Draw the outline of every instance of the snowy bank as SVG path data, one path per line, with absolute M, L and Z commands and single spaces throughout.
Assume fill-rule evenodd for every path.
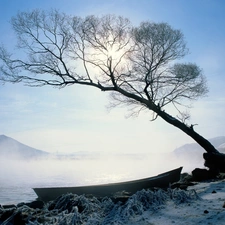
M 38 208 L 33 208 L 25 204 L 20 204 L 13 208 L 4 209 L 2 206 L 0 209 L 0 225 L 6 225 L 17 224 L 21 225 L 25 224 L 32 225 L 48 224 L 53 225 L 114 225 L 126 224 L 133 225 L 139 224 L 144 225 L 150 225 L 189 224 L 189 225 L 196 224 L 215 224 L 220 225 L 224 224 L 225 218 L 225 210 L 224 206 L 225 196 L 225 179 L 219 181 L 198 183 L 194 186 L 188 187 L 188 190 L 172 189 L 163 190 L 157 189 L 153 191 L 149 190 L 142 190 L 133 195 L 125 202 L 115 202 L 109 198 L 104 198 L 100 200 L 94 197 L 88 198 L 84 196 L 79 196 L 71 194 L 67 194 L 60 197 L 53 201 L 49 202 Z

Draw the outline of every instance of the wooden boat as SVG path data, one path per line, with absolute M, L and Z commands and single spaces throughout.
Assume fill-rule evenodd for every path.
M 129 193 L 129 194 L 133 194 L 142 189 L 147 189 L 155 187 L 164 188 L 169 186 L 169 184 L 173 183 L 179 180 L 182 167 L 160 174 L 156 176 L 147 178 L 130 181 L 116 183 L 112 183 L 96 185 L 87 186 L 65 187 L 51 187 L 37 188 L 33 188 L 39 199 L 46 201 L 53 200 L 62 195 L 67 193 L 71 193 L 79 195 L 85 194 L 86 195 L 92 195 L 96 197 L 106 197 L 104 196 L 112 197 L 115 193 L 125 191 Z

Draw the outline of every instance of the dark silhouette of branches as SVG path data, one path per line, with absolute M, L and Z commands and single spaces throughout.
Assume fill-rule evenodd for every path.
M 183 131 L 197 142 L 208 152 L 218 152 L 205 138 L 195 132 L 193 128 L 185 123 L 190 115 L 181 111 L 180 107 L 187 106 L 193 101 L 205 95 L 208 91 L 205 78 L 200 68 L 194 63 L 179 63 L 178 60 L 183 58 L 188 52 L 182 32 L 165 23 L 144 22 L 135 28 L 127 18 L 110 15 L 100 17 L 90 16 L 84 18 L 69 16 L 54 10 L 49 12 L 35 10 L 31 12 L 23 12 L 12 18 L 11 23 L 19 41 L 17 47 L 22 57 L 15 57 L 2 46 L 0 50 L 0 60 L 2 61 L 0 69 L 0 81 L 13 83 L 22 82 L 30 86 L 38 86 L 49 85 L 61 88 L 74 84 L 94 87 L 111 94 L 111 107 L 126 105 L 130 111 L 130 115 L 138 115 L 143 109 L 152 112 L 152 121 L 160 117 L 167 122 Z M 180 116 L 172 116 L 167 112 L 173 106 Z

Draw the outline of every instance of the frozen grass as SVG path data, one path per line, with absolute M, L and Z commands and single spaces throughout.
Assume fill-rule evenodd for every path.
M 94 197 L 88 198 L 71 194 L 64 195 L 53 201 L 46 203 L 43 209 L 32 209 L 25 205 L 12 209 L 0 209 L 0 219 L 2 214 L 8 210 L 13 210 L 11 217 L 4 221 L 0 222 L 1 225 L 11 225 L 14 217 L 18 215 L 26 221 L 25 225 L 123 225 L 170 225 L 174 224 L 185 225 L 206 225 L 212 224 L 223 225 L 225 220 L 225 180 L 210 182 L 202 182 L 190 187 L 186 191 L 178 189 L 172 189 L 164 190 L 158 189 L 154 191 L 148 190 L 142 190 L 131 196 L 125 203 L 119 202 L 115 203 L 109 198 L 104 198 L 100 200 Z
M 67 194 L 60 197 L 55 200 L 50 202 L 45 205 L 44 209 L 40 210 L 34 210 L 24 205 L 16 209 L 12 215 L 12 217 L 19 213 L 22 217 L 26 218 L 27 224 L 32 225 L 48 224 L 51 225 L 69 225 L 73 224 L 80 225 L 84 224 L 89 225 L 129 224 L 134 218 L 142 217 L 145 212 L 149 212 L 154 213 L 165 208 L 168 202 L 172 202 L 177 205 L 199 200 L 197 193 L 193 190 L 188 191 L 167 189 L 167 191 L 160 189 L 154 191 L 148 190 L 142 190 L 131 196 L 126 203 L 119 202 L 115 203 L 109 198 L 104 198 L 100 200 L 94 197 L 90 198 L 86 198 L 85 196 L 79 196 L 72 194 Z M 6 221 L 1 224 L 5 225 L 7 221 Z

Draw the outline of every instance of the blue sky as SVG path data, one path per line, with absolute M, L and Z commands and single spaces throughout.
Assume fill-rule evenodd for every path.
M 6 84 L 0 86 L 0 133 L 4 134 L 33 147 L 51 152 L 61 152 L 92 151 L 136 153 L 141 152 L 168 152 L 186 143 L 193 142 L 188 136 L 160 119 L 150 123 L 151 115 L 142 114 L 137 118 L 126 119 L 126 108 L 113 109 L 109 112 L 106 107 L 108 100 L 107 94 L 90 88 L 73 86 L 59 90 L 51 87 L 35 88 L 26 87 L 21 84 Z M 225 2 L 221 0 L 120 0 L 38 0 L 0 0 L 0 22 L 1 32 L 0 41 L 13 50 L 15 39 L 9 23 L 11 17 L 16 15 L 18 11 L 25 11 L 35 9 L 50 9 L 54 8 L 66 13 L 79 16 L 112 14 L 121 15 L 130 19 L 133 24 L 138 25 L 141 21 L 167 22 L 173 27 L 181 30 L 184 34 L 190 53 L 183 61 L 197 63 L 203 70 L 207 78 L 210 91 L 207 97 L 200 100 L 193 104 L 190 123 L 198 124 L 195 128 L 202 136 L 209 138 L 225 135 L 224 131 L 225 99 L 225 74 L 224 70 L 225 60 Z

